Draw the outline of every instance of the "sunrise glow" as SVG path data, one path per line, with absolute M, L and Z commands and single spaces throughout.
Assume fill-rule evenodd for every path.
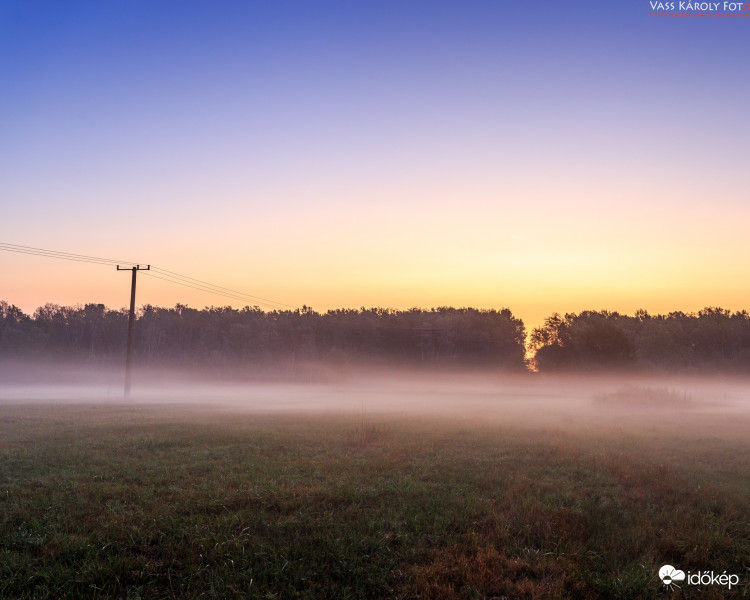
M 1 101 L 0 194 L 3 199 L 3 242 L 152 264 L 290 306 L 314 308 L 444 306 L 508 307 L 533 327 L 551 313 L 595 309 L 664 312 L 718 305 L 735 310 L 748 307 L 750 247 L 747 243 L 750 117 L 746 109 L 750 83 L 740 67 L 750 39 L 745 20 L 661 20 L 650 17 L 647 3 L 542 3 L 544 10 L 508 3 L 257 3 L 218 5 L 187 3 L 157 6 L 91 2 L 76 5 L 7 3 L 0 9 L 0 54 L 4 59 Z M 3 276 L 2 298 L 29 311 L 44 303 L 127 305 L 128 284 L 113 268 L 7 253 L 0 254 Z M 139 283 L 139 304 L 242 305 L 232 300 L 144 276 Z

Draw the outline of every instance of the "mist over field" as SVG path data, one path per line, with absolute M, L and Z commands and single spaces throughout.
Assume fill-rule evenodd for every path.
M 327 364 L 307 364 L 253 376 L 241 371 L 139 367 L 134 373 L 131 399 L 123 399 L 122 367 L 65 363 L 4 360 L 0 365 L 0 565 L 0 597 L 29 598 L 86 597 L 333 598 L 462 599 L 513 598 L 681 598 L 679 588 L 667 589 L 657 574 L 665 564 L 692 573 L 718 570 L 732 574 L 733 587 L 699 585 L 702 598 L 741 598 L 747 592 L 749 481 L 750 379 L 739 376 L 664 376 L 615 373 L 575 374 L 501 373 L 478 369 L 348 368 Z
M 92 353 L 102 342 L 94 328 L 63 329 L 59 339 L 68 352 L 27 350 L 25 356 L 0 358 L 0 492 L 0 554 L 0 597 L 29 598 L 85 597 L 196 598 L 368 598 L 484 600 L 491 598 L 645 598 L 680 597 L 680 588 L 667 588 L 658 575 L 664 566 L 689 573 L 730 572 L 733 587 L 700 585 L 701 598 L 744 598 L 750 553 L 750 471 L 746 461 L 750 423 L 750 379 L 735 369 L 744 338 L 710 337 L 716 328 L 703 328 L 703 339 L 719 343 L 692 346 L 696 361 L 714 366 L 707 373 L 634 369 L 636 353 L 622 353 L 628 339 L 606 316 L 594 315 L 594 326 L 574 328 L 551 322 L 558 338 L 542 346 L 550 358 L 537 373 L 521 357 L 520 324 L 489 340 L 435 329 L 373 330 L 370 346 L 328 350 L 325 359 L 311 360 L 326 338 L 324 329 L 289 328 L 285 341 L 265 347 L 276 356 L 238 360 L 236 338 L 223 355 L 211 347 L 225 338 L 196 337 L 179 362 L 168 353 L 142 356 L 133 365 L 130 395 L 124 395 L 124 367 L 117 352 Z M 716 322 L 715 312 L 706 317 L 684 317 L 683 326 Z M 339 345 L 355 336 L 345 327 L 337 332 Z M 285 315 L 292 323 L 313 317 L 309 312 Z
M 140 367 L 135 374 L 130 400 L 123 400 L 123 367 L 54 362 L 6 361 L 0 363 L 0 404 L 99 404 L 164 405 L 187 404 L 200 406 L 207 410 L 306 415 L 329 413 L 348 415 L 383 415 L 456 419 L 463 423 L 520 425 L 525 427 L 632 426 L 653 429 L 661 423 L 673 428 L 710 417 L 744 418 L 750 416 L 750 378 L 739 375 L 667 375 L 615 373 L 572 374 L 506 373 L 467 368 L 448 371 L 427 371 L 423 369 L 368 367 L 344 368 L 339 365 L 313 363 L 287 368 L 267 369 L 254 374 L 238 369 L 211 370 Z

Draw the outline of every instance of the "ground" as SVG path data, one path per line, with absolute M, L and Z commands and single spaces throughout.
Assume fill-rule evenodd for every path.
M 609 392 L 561 392 L 555 403 L 543 405 L 535 392 L 526 395 L 527 407 L 511 405 L 508 394 L 491 395 L 492 383 L 468 392 L 450 411 L 445 397 L 435 411 L 394 410 L 412 395 L 421 404 L 442 393 L 409 386 L 383 396 L 368 387 L 365 400 L 347 396 L 347 388 L 304 390 L 305 398 L 326 397 L 327 392 L 348 399 L 347 410 L 336 412 L 327 401 L 319 411 L 291 400 L 283 410 L 243 410 L 241 403 L 70 402 L 3 402 L 0 413 L 0 598 L 580 598 L 747 597 L 750 560 L 750 478 L 748 414 L 737 405 L 738 387 L 707 408 L 706 395 L 632 386 Z M 664 563 L 691 573 L 711 571 L 738 575 L 739 585 L 687 585 L 669 590 L 656 575 Z M 640 388 L 650 400 L 644 408 L 631 400 Z

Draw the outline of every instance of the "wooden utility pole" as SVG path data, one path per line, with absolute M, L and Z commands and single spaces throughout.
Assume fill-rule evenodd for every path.
M 135 316 L 136 275 L 139 270 L 150 270 L 150 265 L 147 265 L 145 268 L 140 265 L 122 268 L 117 264 L 117 271 L 132 271 L 131 295 L 127 337 L 125 373 L 124 390 L 124 396 L 127 401 L 130 397 L 131 378 L 132 344 L 132 334 Z

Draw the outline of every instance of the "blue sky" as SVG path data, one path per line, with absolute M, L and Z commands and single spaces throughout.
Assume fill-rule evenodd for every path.
M 552 310 L 701 308 L 704 302 L 738 307 L 748 289 L 732 277 L 750 259 L 739 226 L 747 216 L 750 81 L 744 74 L 750 19 L 655 18 L 647 2 L 49 2 L 1 1 L 0 14 L 0 195 L 3 199 L 4 241 L 82 253 L 142 260 L 293 304 L 316 307 L 441 305 L 508 306 L 533 322 Z M 45 259 L 2 255 L 6 299 L 30 309 L 46 301 L 118 303 L 120 284 L 85 269 L 66 279 Z M 167 287 L 144 288 L 144 300 L 169 305 L 181 300 L 200 305 L 222 301 Z

